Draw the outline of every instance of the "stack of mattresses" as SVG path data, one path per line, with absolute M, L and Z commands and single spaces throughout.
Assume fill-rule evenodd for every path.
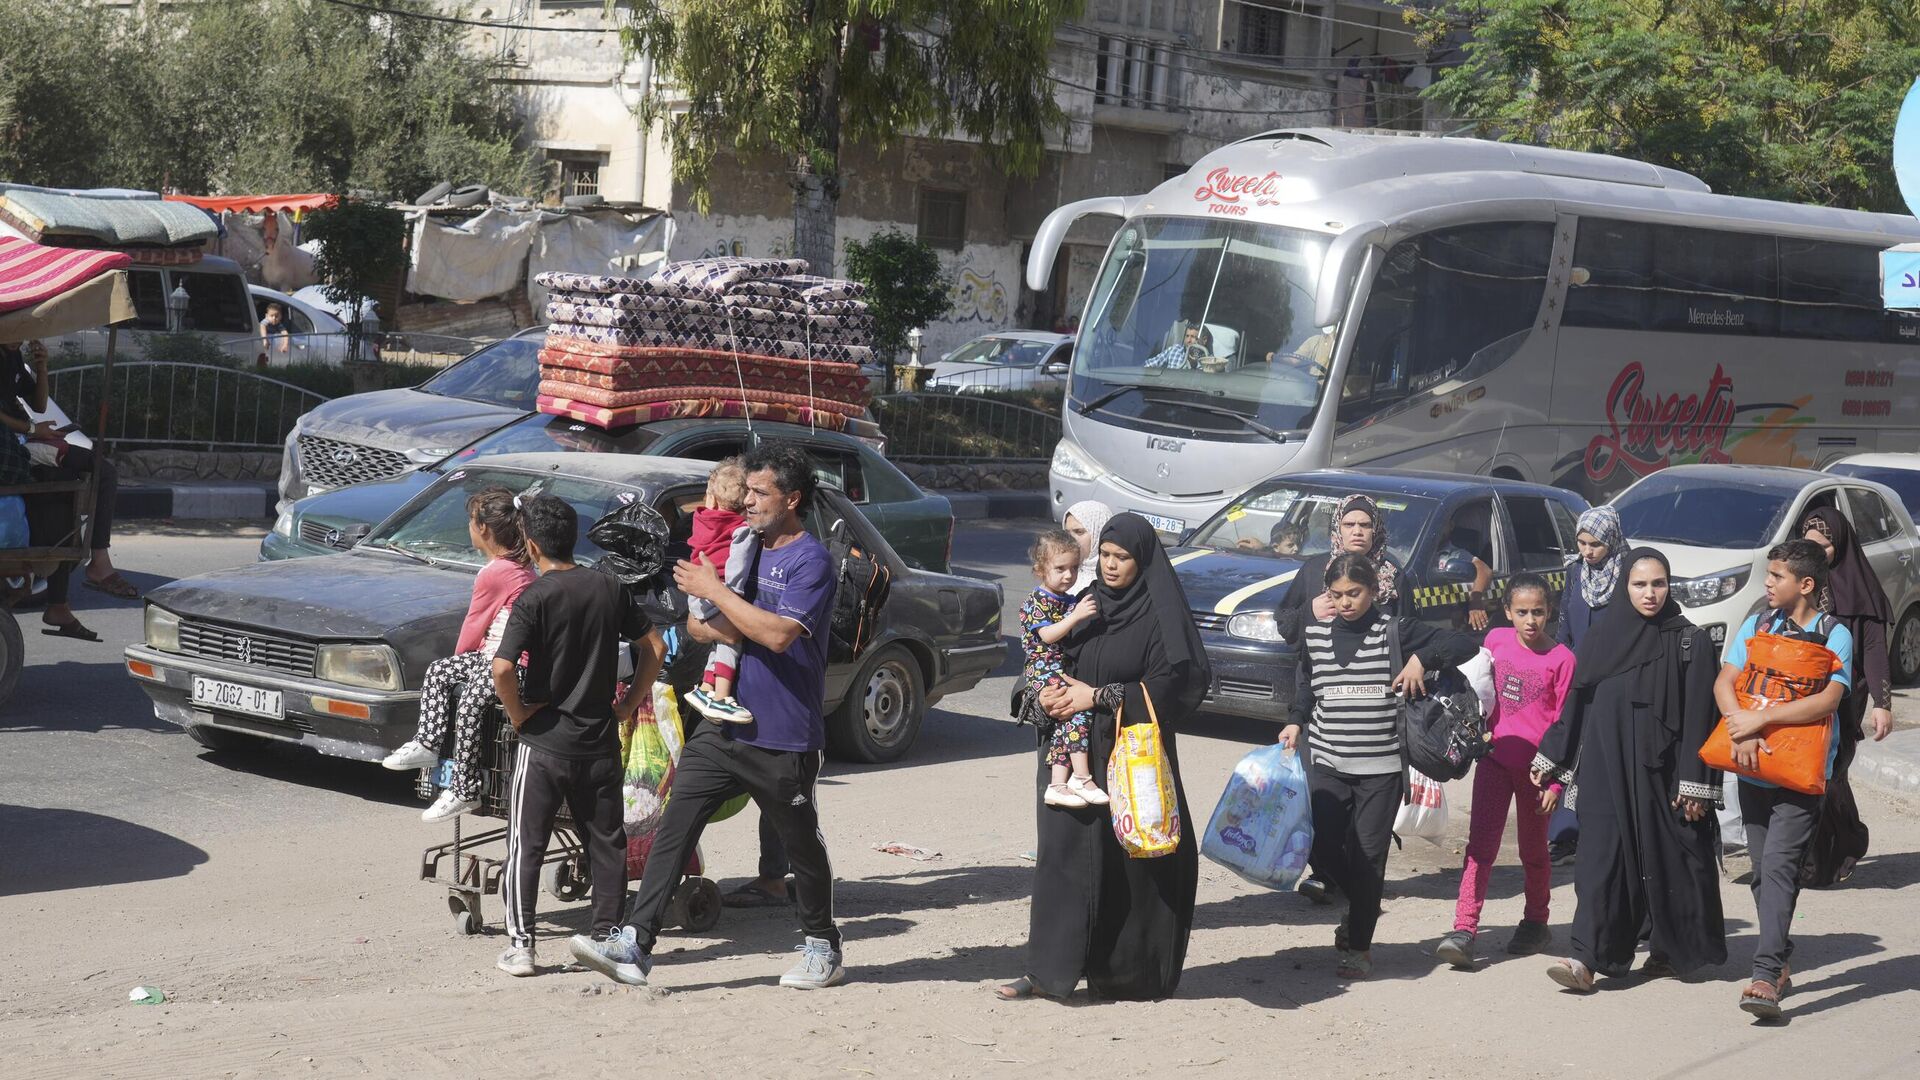
M 548 272 L 535 279 L 551 293 L 545 312 L 550 325 L 541 357 L 540 410 L 609 428 L 679 417 L 744 417 L 800 423 L 864 434 L 878 434 L 865 416 L 869 390 L 858 366 L 871 360 L 872 320 L 859 283 L 811 276 L 802 260 L 720 258 L 672 263 L 650 278 L 627 278 Z

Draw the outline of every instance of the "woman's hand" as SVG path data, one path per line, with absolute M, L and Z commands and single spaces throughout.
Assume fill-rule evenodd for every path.
M 1485 608 L 1475 607 L 1468 614 L 1468 624 L 1473 631 L 1480 632 L 1485 631 L 1489 623 L 1489 618 Z
M 1762 737 L 1742 738 L 1734 738 L 1732 746 L 1732 757 L 1738 767 L 1751 771 L 1758 769 L 1760 753 L 1772 754 L 1771 749 Z M 1731 733 L 1731 723 L 1729 727 Z
M 1736 742 L 1756 738 L 1768 725 L 1761 710 L 1743 710 L 1734 711 L 1725 718 L 1729 737 Z
M 1281 729 L 1276 742 L 1285 749 L 1297 752 L 1299 737 L 1301 733 L 1301 726 L 1297 724 L 1289 724 Z
M 1558 805 L 1561 793 L 1558 785 L 1546 785 L 1539 793 L 1539 804 L 1537 813 L 1544 816 L 1552 814 Z M 1539 777 L 1541 774 L 1535 772 L 1534 777 Z M 1539 786 L 1539 779 L 1534 782 Z
M 1544 789 L 1548 787 L 1550 779 L 1547 770 L 1542 768 L 1532 768 L 1529 773 L 1529 779 L 1536 788 Z
M 1702 800 L 1686 796 L 1677 796 L 1673 801 L 1673 807 L 1680 812 L 1685 820 L 1689 822 L 1698 822 L 1706 816 L 1708 806 Z
M 1426 693 L 1424 682 L 1426 671 L 1420 659 L 1415 655 L 1408 658 L 1405 665 L 1393 683 L 1393 687 L 1410 698 L 1417 699 L 1424 697 Z
M 1040 692 L 1040 703 L 1048 715 L 1056 719 L 1065 719 L 1079 712 L 1091 710 L 1094 705 L 1094 688 L 1090 685 L 1066 675 L 1061 675 L 1059 684 L 1049 686 Z
M 1870 710 L 1871 729 L 1873 741 L 1883 741 L 1891 732 L 1893 719 L 1890 709 L 1875 707 Z
M 1331 594 L 1324 592 L 1315 596 L 1311 602 L 1311 610 L 1316 621 L 1324 621 L 1332 618 L 1335 613 L 1334 602 Z

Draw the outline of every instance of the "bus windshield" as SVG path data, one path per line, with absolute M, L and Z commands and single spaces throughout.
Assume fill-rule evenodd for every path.
M 1252 222 L 1178 217 L 1134 219 L 1124 225 L 1095 284 L 1073 364 L 1072 400 L 1084 411 L 1095 408 L 1147 421 L 1241 435 L 1245 426 L 1219 414 L 1224 410 L 1278 432 L 1304 428 L 1319 404 L 1333 353 L 1334 328 L 1313 326 L 1316 287 L 1329 238 L 1323 234 Z

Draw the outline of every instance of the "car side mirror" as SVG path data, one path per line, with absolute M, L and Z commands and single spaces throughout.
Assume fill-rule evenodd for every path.
M 1069 365 L 1064 362 L 1055 361 L 1045 364 L 1042 368 L 1040 373 L 1050 376 L 1062 376 L 1067 374 L 1069 370 Z

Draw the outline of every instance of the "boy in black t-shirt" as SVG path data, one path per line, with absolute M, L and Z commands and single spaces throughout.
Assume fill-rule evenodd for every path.
M 584 839 L 592 882 L 593 932 L 603 936 L 617 925 L 625 892 L 626 841 L 623 824 L 618 726 L 629 722 L 648 695 L 665 653 L 660 635 L 630 601 L 625 586 L 612 576 L 577 566 L 572 560 L 579 519 L 570 504 L 549 494 L 519 498 L 522 532 L 541 575 L 516 601 L 492 665 L 495 689 L 520 738 L 511 781 L 507 862 L 501 876 L 510 946 L 497 960 L 499 969 L 520 977 L 535 971 L 533 925 L 539 878 L 554 818 L 564 802 Z M 615 704 L 619 650 L 631 638 L 641 656 L 627 695 Z M 523 692 L 515 669 L 522 653 L 528 657 Z

